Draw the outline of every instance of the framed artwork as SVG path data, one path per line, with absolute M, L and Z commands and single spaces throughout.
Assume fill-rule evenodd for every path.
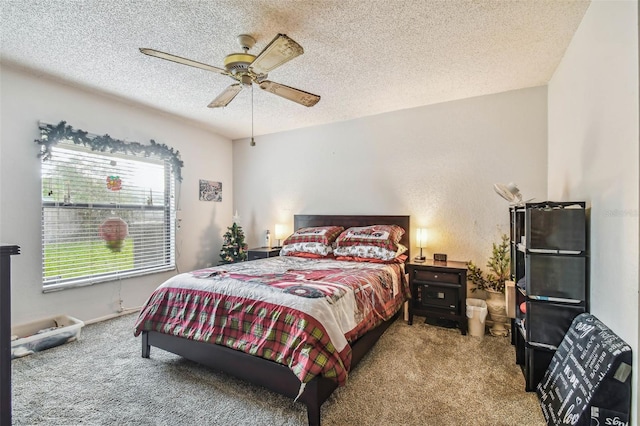
M 203 180 L 199 180 L 199 200 L 204 201 L 211 201 L 222 202 L 222 183 L 218 182 Z

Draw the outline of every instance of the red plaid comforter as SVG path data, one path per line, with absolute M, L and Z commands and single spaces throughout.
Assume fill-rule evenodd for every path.
M 392 316 L 400 309 L 408 294 L 404 273 L 404 265 L 348 262 L 287 257 L 277 257 L 199 270 L 174 276 L 156 289 L 145 304 L 135 324 L 135 336 L 146 330 L 222 345 L 289 366 L 303 384 L 318 375 L 335 379 L 342 386 L 346 381 L 351 362 L 351 350 L 349 343 Z

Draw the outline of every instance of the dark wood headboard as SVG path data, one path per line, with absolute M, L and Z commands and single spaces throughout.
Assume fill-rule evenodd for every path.
M 344 228 L 373 225 L 381 224 L 382 225 L 388 225 L 393 224 L 401 226 L 406 231 L 401 239 L 400 243 L 406 246 L 409 250 L 406 254 L 410 259 L 410 216 L 370 215 L 294 215 L 294 230 L 305 227 L 330 225 L 339 226 L 343 226 Z

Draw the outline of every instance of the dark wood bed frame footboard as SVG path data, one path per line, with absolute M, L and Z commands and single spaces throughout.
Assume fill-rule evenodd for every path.
M 300 387 L 300 381 L 287 366 L 223 346 L 188 339 L 152 331 L 142 331 L 142 357 L 149 358 L 151 345 L 212 368 L 264 387 L 292 399 L 297 397 Z M 339 225 L 346 227 L 379 224 L 396 224 L 402 226 L 406 231 L 401 243 L 409 248 L 409 216 L 356 216 L 334 215 L 295 215 L 294 220 L 295 229 L 308 226 Z M 334 380 L 318 376 L 308 382 L 298 400 L 306 404 L 309 426 L 320 426 L 320 408 L 338 385 Z M 355 367 L 388 328 L 402 312 L 401 308 L 394 316 L 358 339 L 352 345 L 352 359 L 351 370 Z
M 226 347 L 208 343 L 200 342 L 152 331 L 143 331 L 142 336 L 142 356 L 149 359 L 151 346 L 157 347 L 181 356 L 185 358 L 224 372 L 293 399 L 297 396 L 300 388 L 300 381 L 287 366 Z M 306 385 L 304 391 L 298 400 L 306 405 L 309 426 L 320 426 L 320 407 L 337 387 L 337 381 L 317 376 Z M 392 318 L 360 338 L 357 342 L 352 345 L 352 370 L 386 330 L 398 317 L 399 313 Z

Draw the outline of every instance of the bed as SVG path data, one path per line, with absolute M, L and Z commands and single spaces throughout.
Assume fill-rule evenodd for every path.
M 320 425 L 320 407 L 337 387 L 345 383 L 348 375 L 402 311 L 402 306 L 408 295 L 403 263 L 338 262 L 334 260 L 298 258 L 294 256 L 283 256 L 193 271 L 173 277 L 156 289 L 142 309 L 135 327 L 135 334 L 142 336 L 142 357 L 149 358 L 151 345 L 245 380 L 306 404 L 309 425 Z M 210 302 L 205 291 L 210 285 L 224 287 L 220 292 L 227 291 L 223 283 L 231 282 L 242 284 L 232 290 L 242 292 L 245 284 L 249 286 L 246 291 L 254 297 L 255 288 L 265 288 L 264 283 L 256 283 L 256 278 L 269 281 L 269 276 L 277 286 L 284 280 L 289 287 L 284 292 L 294 293 L 302 291 L 290 280 L 280 279 L 285 275 L 314 279 L 325 280 L 337 278 L 339 285 L 328 285 L 333 292 L 347 281 L 360 279 L 360 268 L 367 275 L 382 271 L 377 280 L 383 282 L 383 291 L 378 290 L 359 299 L 375 299 L 371 294 L 389 292 L 390 300 L 369 301 L 375 314 L 366 327 L 360 323 L 346 334 L 339 333 L 340 328 L 331 323 L 335 314 L 314 313 L 312 317 L 293 318 L 306 326 L 313 323 L 308 334 L 290 337 L 290 332 L 274 335 L 278 330 L 260 331 L 279 343 L 284 352 L 276 354 L 269 348 L 253 345 L 239 334 L 231 336 L 207 336 L 207 328 L 192 325 L 222 321 L 231 323 L 238 311 L 255 316 L 249 321 L 231 324 L 231 328 L 258 327 L 253 319 L 260 317 L 262 298 L 256 297 L 257 302 L 238 302 L 248 300 L 245 296 L 225 295 L 223 301 Z M 294 215 L 294 229 L 324 226 L 340 226 L 345 229 L 373 225 L 396 225 L 405 230 L 398 243 L 409 247 L 409 216 Z M 323 298 L 327 296 L 304 295 L 300 297 L 288 297 L 284 313 L 278 312 L 278 316 L 291 317 L 300 310 L 305 316 L 313 297 Z M 188 275 L 181 285 L 192 288 L 198 279 L 205 283 L 205 290 L 198 289 L 197 296 L 167 291 L 177 285 L 178 277 Z M 199 301 L 206 299 L 207 303 L 221 310 L 215 315 L 200 311 Z M 303 347 L 300 341 L 311 342 L 319 347 L 319 354 L 308 355 L 310 344 Z M 177 299 L 181 308 L 161 305 L 160 299 Z M 334 264 L 343 265 L 346 269 L 337 271 Z M 343 300 L 335 298 L 333 304 L 340 304 Z M 306 362 L 301 352 L 313 361 Z M 185 318 L 191 318 L 186 327 Z M 387 278 L 397 273 L 397 278 Z M 409 258 L 408 250 L 403 258 Z M 323 319 L 315 323 L 315 317 Z M 316 278 L 319 270 L 322 277 Z

